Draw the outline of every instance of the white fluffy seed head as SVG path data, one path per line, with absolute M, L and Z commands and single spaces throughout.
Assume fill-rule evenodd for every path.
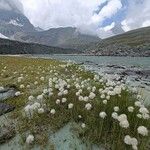
M 66 98 L 62 98 L 62 103 L 64 103 L 68 100 Z
M 115 112 L 118 112 L 119 111 L 119 107 L 117 106 L 115 106 L 114 109 Z
M 50 113 L 54 115 L 56 113 L 55 109 L 51 109 Z
M 142 117 L 142 115 L 141 114 L 137 114 L 137 117 L 141 119 Z
M 91 110 L 92 109 L 92 105 L 89 103 L 88 102 L 85 106 L 85 107 L 87 110 Z
M 60 104 L 60 100 L 58 98 L 56 101 L 56 104 Z
M 77 117 L 81 119 L 83 117 L 81 115 L 77 115 L 79 116 Z
M 129 122 L 126 120 L 122 120 L 124 121 L 120 121 L 119 125 L 123 128 L 128 128 L 129 126 Z
M 148 129 L 147 128 L 143 126 L 139 126 L 137 129 L 138 133 L 144 136 L 147 136 L 148 134 Z
M 68 109 L 72 109 L 74 105 L 71 103 L 68 104 Z
M 139 110 L 140 113 L 144 114 L 148 114 L 149 112 L 147 108 L 143 107 L 142 106 Z
M 107 100 L 103 100 L 103 104 L 107 105 L 105 104 L 107 104 Z
M 34 136 L 32 135 L 28 135 L 28 137 L 26 139 L 26 143 L 28 144 L 32 144 L 34 141 Z
M 94 99 L 96 95 L 94 94 L 96 93 L 91 92 L 89 95 L 90 100 L 91 99 Z
M 128 135 L 127 134 L 124 138 L 124 143 L 128 145 L 131 145 L 131 137 Z
M 25 87 L 22 83 L 20 86 L 21 89 L 25 88 Z
M 130 106 L 129 105 L 128 110 L 129 112 L 133 112 L 134 111 L 134 107 Z
M 38 111 L 39 114 L 43 114 L 44 113 L 44 109 L 43 108 L 39 108 Z
M 21 94 L 20 90 L 19 92 L 18 90 L 15 94 L 15 96 L 20 96 Z
M 142 105 L 140 101 L 136 101 L 135 104 L 135 106 L 139 107 L 143 106 Z
M 107 115 L 105 112 L 100 112 L 99 115 L 103 120 Z
M 87 127 L 86 126 L 85 123 L 82 123 L 81 126 L 83 128 Z
M 117 119 L 118 119 L 118 114 L 115 112 L 112 113 L 112 118 Z
M 32 95 L 28 97 L 29 102 L 30 101 L 33 101 L 34 99 L 34 97 Z
M 119 122 L 126 120 L 127 120 L 127 118 L 126 114 L 122 114 L 118 116 L 118 121 L 121 121 Z
M 99 96 L 103 99 L 105 98 L 105 94 L 101 94 L 103 95 Z

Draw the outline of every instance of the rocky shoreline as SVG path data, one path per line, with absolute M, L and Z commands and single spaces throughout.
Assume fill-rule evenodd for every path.
M 91 50 L 93 49 L 88 50 L 86 53 L 90 55 L 101 56 L 123 56 L 140 57 L 150 57 L 150 44 L 140 45 L 136 46 L 132 46 L 119 44 L 115 43 L 117 44 L 106 44 L 105 42 L 105 45 L 101 44 L 98 48 Z

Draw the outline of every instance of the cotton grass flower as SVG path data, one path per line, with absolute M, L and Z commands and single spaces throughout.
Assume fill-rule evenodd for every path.
M 4 87 L 1 86 L 0 89 L 0 91 L 5 89 L 4 88 Z
M 141 114 L 137 114 L 136 116 L 141 119 L 142 117 L 142 115 Z
M 30 88 L 30 85 L 25 86 L 28 88 Z
M 43 94 L 48 94 L 49 93 L 48 89 L 43 89 Z
M 124 138 L 124 143 L 128 145 L 131 145 L 131 137 L 128 135 L 127 134 Z
M 68 104 L 68 109 L 72 109 L 74 105 L 71 103 Z
M 42 101 L 43 99 L 44 98 L 42 94 L 37 96 L 37 100 Z
M 56 104 L 60 104 L 61 101 L 58 99 L 56 100 Z
M 142 106 L 139 110 L 140 113 L 144 114 L 148 114 L 149 112 L 147 108 L 143 107 Z
M 64 90 L 63 93 L 65 95 L 69 94 L 68 93 L 68 90 Z
M 20 96 L 21 94 L 20 90 L 19 92 L 18 90 L 15 94 L 15 96 Z
M 18 83 L 20 83 L 23 79 L 23 77 L 18 77 Z
M 106 98 L 108 100 L 110 100 L 110 95 L 107 95 Z
M 141 107 L 142 105 L 140 101 L 136 101 L 134 104 L 136 105 L 134 106 Z
M 43 77 L 41 77 L 40 80 L 43 81 L 46 79 Z
M 138 133 L 144 136 L 148 136 L 148 129 L 147 128 L 143 126 L 139 126 L 137 129 Z
M 24 110 L 27 117 L 31 117 L 32 113 L 31 115 L 32 111 L 31 113 L 31 105 L 26 105 L 28 106 L 25 106 Z
M 129 126 L 129 122 L 128 122 L 126 114 L 123 114 L 119 115 L 117 119 L 118 119 L 119 123 L 119 125 L 123 128 L 128 128 Z
M 87 110 L 91 110 L 92 109 L 92 105 L 89 103 L 88 102 L 85 106 L 85 107 Z
M 25 87 L 22 83 L 20 86 L 21 89 L 25 88 Z
M 133 138 L 128 135 L 127 134 L 124 138 L 124 143 L 128 145 L 131 145 L 133 150 L 138 150 L 138 148 L 137 147 L 138 143 L 137 139 L 133 137 Z
M 96 93 L 91 92 L 89 95 L 90 100 L 91 99 L 94 99 L 96 95 L 94 94 Z
M 80 96 L 78 97 L 79 101 L 83 101 L 84 100 L 83 96 Z
M 103 100 L 103 104 L 107 105 L 105 104 L 107 104 L 107 100 Z
M 34 99 L 34 95 L 33 97 L 32 95 L 28 97 L 29 102 L 30 101 L 33 101 Z
M 68 100 L 66 98 L 62 98 L 62 103 L 64 103 Z
M 85 123 L 82 123 L 81 126 L 83 128 L 87 127 L 86 126 Z
M 118 112 L 119 111 L 119 107 L 117 106 L 115 106 L 114 109 L 115 112 Z
M 51 109 L 50 113 L 54 115 L 56 113 L 55 109 Z
M 105 98 L 105 94 L 101 94 L 103 95 L 99 96 L 103 99 Z
M 128 128 L 129 126 L 129 122 L 127 120 L 124 120 L 120 121 L 119 125 L 123 128 Z
M 126 120 L 127 120 L 127 115 L 126 114 L 122 114 L 118 116 L 118 121 L 121 121 L 119 122 Z
M 32 135 L 28 135 L 28 137 L 26 139 L 26 143 L 28 144 L 32 144 L 34 141 L 34 136 Z
M 129 105 L 128 110 L 129 112 L 133 112 L 134 111 L 134 107 L 130 106 Z
M 99 115 L 103 120 L 107 115 L 105 112 L 100 112 Z
M 113 112 L 111 116 L 113 116 L 111 117 L 117 120 L 118 118 L 118 114 L 115 112 Z
M 78 118 L 81 119 L 83 117 L 80 115 L 78 115 Z
M 147 119 L 146 120 L 150 119 L 150 115 L 148 114 L 142 114 L 143 119 Z
M 39 83 L 36 81 L 35 80 L 34 85 L 37 85 Z
M 43 114 L 44 113 L 44 109 L 43 108 L 39 108 L 38 110 L 38 114 Z

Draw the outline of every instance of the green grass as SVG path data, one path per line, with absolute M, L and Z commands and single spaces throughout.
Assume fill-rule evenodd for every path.
M 122 90 L 121 94 L 112 96 L 106 105 L 101 101 L 105 100 L 100 97 L 101 95 L 98 90 L 106 87 L 106 80 L 101 84 L 98 80 L 94 80 L 94 73 L 85 70 L 79 66 L 75 64 L 68 64 L 65 68 L 60 65 L 66 65 L 66 63 L 54 60 L 37 59 L 14 57 L 0 57 L 0 68 L 1 72 L 0 79 L 0 86 L 5 86 L 13 84 L 22 92 L 21 96 L 12 98 L 7 100 L 7 104 L 8 103 L 16 107 L 15 111 L 10 115 L 11 119 L 17 119 L 16 127 L 18 132 L 21 136 L 24 144 L 26 137 L 26 133 L 28 132 L 34 135 L 35 139 L 35 143 L 40 145 L 45 146 L 48 141 L 48 134 L 50 130 L 54 132 L 58 131 L 62 127 L 69 122 L 75 122 L 80 126 L 77 130 L 79 137 L 84 141 L 95 144 L 102 145 L 108 149 L 119 150 L 125 150 L 132 149 L 132 147 L 125 144 L 124 141 L 124 136 L 127 135 L 137 138 L 138 142 L 138 150 L 149 150 L 148 144 L 150 136 L 142 136 L 138 134 L 137 129 L 138 126 L 146 126 L 149 131 L 150 123 L 149 119 L 138 118 L 137 115 L 139 112 L 139 108 L 133 105 L 136 100 L 137 100 L 136 96 L 127 89 Z M 68 90 L 68 94 L 64 96 L 58 96 L 58 91 L 55 87 L 55 82 L 52 86 L 53 91 L 53 95 L 51 96 L 44 95 L 44 98 L 41 104 L 45 111 L 43 114 L 39 114 L 35 111 L 32 118 L 29 119 L 24 113 L 24 107 L 28 104 L 33 103 L 38 100 L 35 100 L 29 103 L 28 98 L 30 95 L 37 96 L 42 93 L 43 89 L 48 88 L 48 83 L 49 78 L 57 77 L 66 81 L 71 86 Z M 79 101 L 76 95 L 77 89 L 74 84 L 78 83 L 80 86 L 82 81 L 85 81 L 82 88 L 82 96 L 88 96 L 89 94 L 88 87 L 97 87 L 95 92 L 96 96 L 93 100 L 89 100 L 88 102 L 83 101 Z M 127 129 L 120 127 L 119 122 L 111 117 L 113 110 L 114 106 L 119 106 L 120 110 L 119 109 L 118 115 L 122 114 L 126 114 L 130 125 Z M 67 98 L 67 102 L 63 104 L 56 104 L 55 100 L 63 98 L 63 97 Z M 106 111 L 107 117 L 103 119 L 98 116 L 101 111 Z M 89 102 L 92 106 L 92 110 L 85 110 L 85 104 Z M 134 112 L 128 112 L 128 106 L 134 106 Z M 73 102 L 74 106 L 72 109 L 68 109 L 68 104 Z M 23 80 L 18 84 L 18 79 L 23 73 Z M 51 109 L 55 109 L 56 112 L 53 116 L 50 112 Z M 85 123 L 86 127 L 81 129 L 81 123 Z M 21 84 L 25 85 L 24 89 L 20 89 Z M 41 77 L 45 77 L 44 81 L 39 80 Z M 37 85 L 34 84 L 35 81 L 39 81 Z M 30 85 L 30 89 L 26 87 L 28 85 Z M 83 116 L 79 119 L 78 115 Z M 78 78 L 78 81 L 75 80 Z

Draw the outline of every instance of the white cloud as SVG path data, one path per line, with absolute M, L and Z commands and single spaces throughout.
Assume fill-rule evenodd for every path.
M 92 21 L 95 23 L 97 23 L 101 22 L 107 18 L 111 18 L 114 14 L 116 14 L 118 10 L 122 8 L 122 4 L 120 0 L 109 0 L 107 5 L 104 6 L 98 14 L 96 14 L 92 17 Z
M 125 22 L 123 24 L 122 28 L 126 31 L 127 31 L 135 29 L 146 26 L 150 26 L 150 0 L 128 0 L 129 6 L 126 13 L 127 14 L 125 18 Z
M 142 27 L 146 27 L 150 26 L 150 20 L 145 20 L 147 21 L 143 22 Z
M 130 30 L 130 28 L 127 24 L 127 22 L 128 21 L 124 20 L 121 22 L 122 28 L 125 32 L 126 32 Z
M 24 6 L 24 11 L 27 16 L 35 26 L 39 26 L 45 29 L 47 29 L 53 27 L 57 27 L 64 26 L 62 27 L 69 26 L 78 26 L 85 23 L 89 22 L 93 14 L 93 11 L 97 9 L 97 8 L 101 3 L 101 1 L 97 0 L 52 0 L 21 0 Z
M 0 9 L 7 10 L 11 10 L 15 9 L 17 11 L 22 12 L 23 11 L 23 7 L 19 0 L 0 0 Z
M 111 36 L 114 36 L 114 32 L 113 34 L 112 30 L 115 26 L 115 22 L 112 22 L 111 24 L 104 27 L 102 27 L 98 29 L 97 28 L 97 32 L 99 36 L 99 37 L 103 38 L 107 38 Z
M 106 26 L 103 28 L 105 32 L 109 31 L 115 27 L 115 22 L 112 22 L 110 25 Z
M 95 34 L 99 35 L 99 30 L 101 30 L 100 26 L 101 26 L 102 22 L 107 18 L 111 18 L 114 14 L 116 14 L 118 10 L 122 7 L 121 0 L 20 0 L 22 3 L 24 7 L 24 12 L 25 14 L 29 19 L 33 25 L 38 26 L 45 29 L 60 27 L 66 27 L 68 26 L 77 27 L 79 31 L 89 34 Z M 98 9 L 100 5 L 104 3 L 107 2 L 107 5 L 106 5 L 102 8 L 98 14 L 94 13 Z M 96 20 L 95 22 L 94 18 L 98 18 L 97 22 Z M 106 31 L 102 30 L 105 32 L 108 32 Z

